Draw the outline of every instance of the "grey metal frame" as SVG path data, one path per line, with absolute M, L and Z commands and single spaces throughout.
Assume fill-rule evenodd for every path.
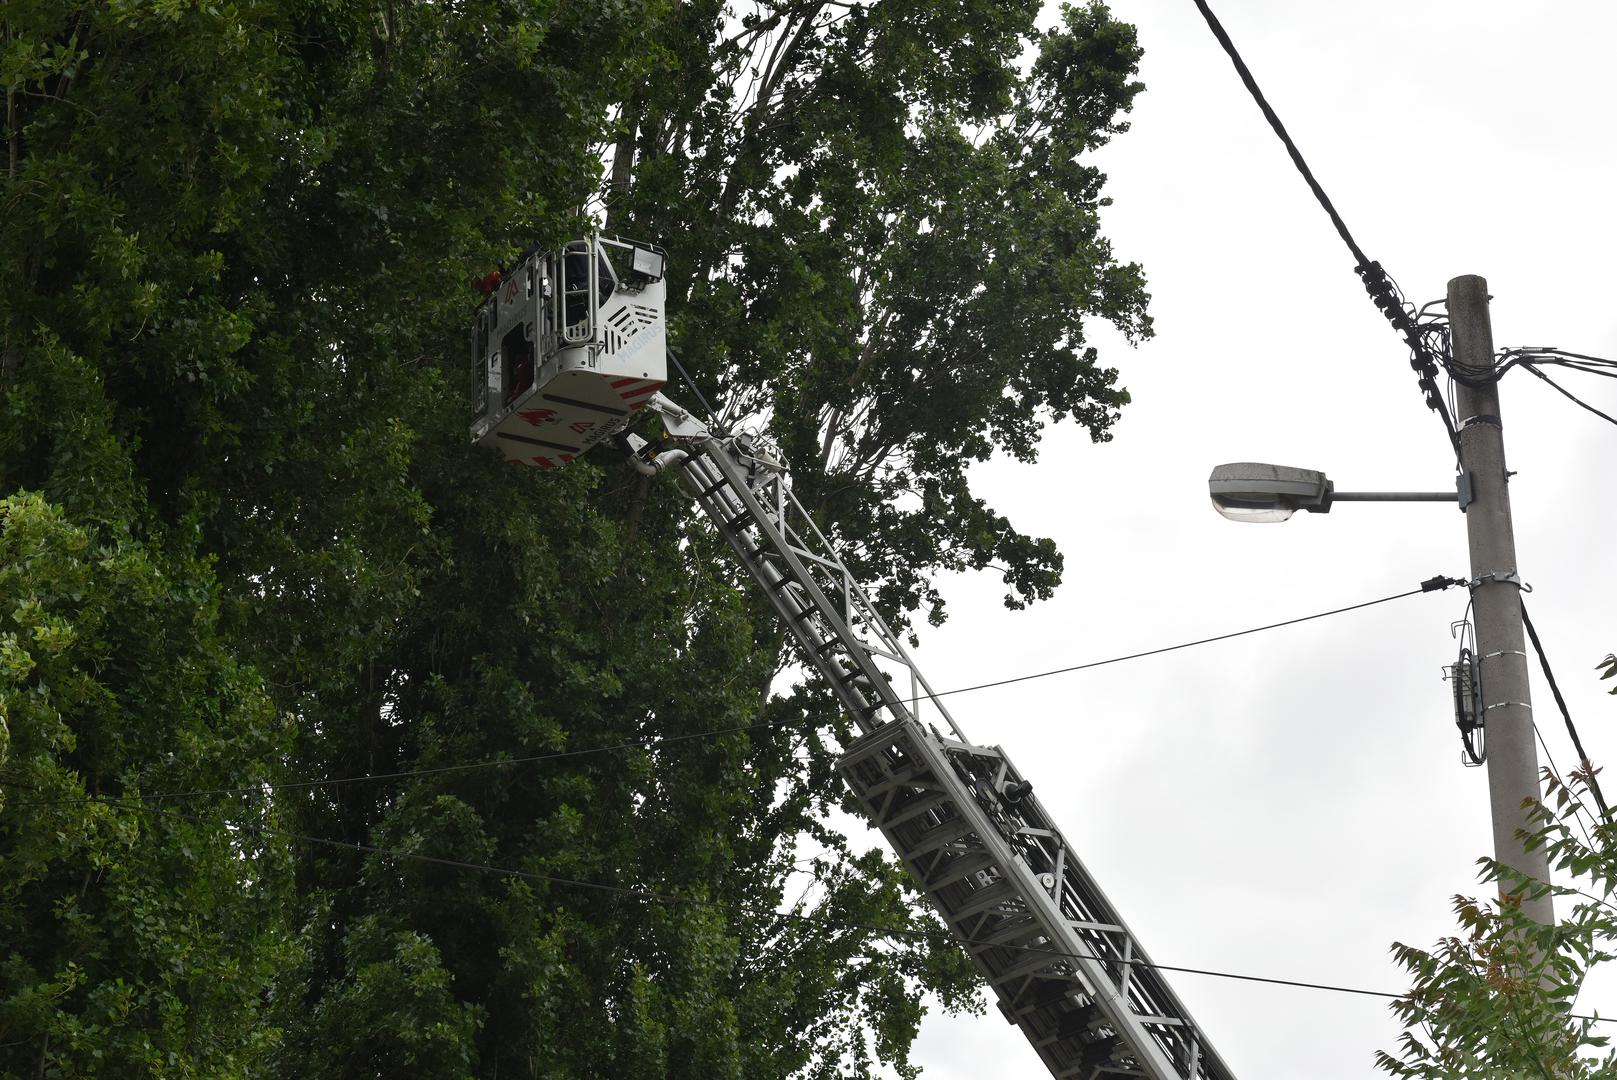
M 748 436 L 716 436 L 704 431 L 681 440 L 692 449 L 679 468 L 683 481 L 790 630 L 804 660 L 825 678 L 861 733 L 845 748 L 837 766 L 856 797 L 996 993 L 1002 1014 L 1020 1027 L 1055 1078 L 1133 1076 L 1164 1080 L 1233 1080 L 1229 1071 L 1001 749 L 970 743 L 826 537 L 792 493 L 787 471 Z M 684 421 L 690 415 L 665 401 Z

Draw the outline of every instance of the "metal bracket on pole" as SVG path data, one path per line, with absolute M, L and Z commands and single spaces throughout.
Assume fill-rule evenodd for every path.
M 1468 587 L 1473 591 L 1483 584 L 1489 582 L 1505 584 L 1515 584 L 1524 594 L 1533 592 L 1531 585 L 1525 583 L 1515 571 L 1494 571 L 1479 575 L 1468 583 Z

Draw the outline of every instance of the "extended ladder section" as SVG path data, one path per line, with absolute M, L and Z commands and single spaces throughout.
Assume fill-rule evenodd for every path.
M 744 436 L 703 436 L 680 466 L 683 481 L 784 621 L 804 658 L 828 682 L 861 733 L 845 749 L 838 767 L 869 819 L 877 826 L 994 990 L 1002 1013 L 1020 1027 L 1055 1078 L 1147 1077 L 1156 1080 L 1231 1080 L 1232 1076 L 1007 757 L 999 748 L 975 746 L 966 739 L 828 540 L 791 493 L 787 471 Z

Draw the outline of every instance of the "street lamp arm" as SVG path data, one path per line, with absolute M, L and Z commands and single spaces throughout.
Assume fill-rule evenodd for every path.
M 1327 500 L 1334 502 L 1458 502 L 1459 496 L 1458 491 L 1438 492 L 1348 492 L 1332 491 Z

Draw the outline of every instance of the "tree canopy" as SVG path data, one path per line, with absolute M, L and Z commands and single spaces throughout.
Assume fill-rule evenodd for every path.
M 671 485 L 647 485 L 601 450 L 559 472 L 514 470 L 468 446 L 461 386 L 473 279 L 523 249 L 603 224 L 669 248 L 674 340 L 702 388 L 734 418 L 768 426 L 791 462 L 800 492 L 895 619 L 943 612 L 931 581 L 941 568 L 998 568 L 1013 606 L 1047 595 L 1060 579 L 1054 544 L 1022 533 L 970 489 L 968 465 L 998 451 L 1031 460 L 1042 424 L 1071 418 L 1104 440 L 1128 396 L 1085 335 L 1096 318 L 1135 338 L 1150 333 L 1142 271 L 1115 259 L 1100 229 L 1103 178 L 1085 155 L 1123 129 L 1140 53 L 1131 28 L 1094 3 L 1042 30 L 1031 0 L 876 0 L 868 4 L 567 3 L 551 0 L 356 5 L 323 0 L 13 0 L 0 17 L 5 156 L 0 208 L 0 1074 L 26 1076 L 847 1076 L 908 1064 L 925 991 L 968 1008 L 973 977 L 959 952 L 884 930 L 928 923 L 893 862 L 835 829 L 837 713 L 820 687 L 777 684 L 784 639 Z

